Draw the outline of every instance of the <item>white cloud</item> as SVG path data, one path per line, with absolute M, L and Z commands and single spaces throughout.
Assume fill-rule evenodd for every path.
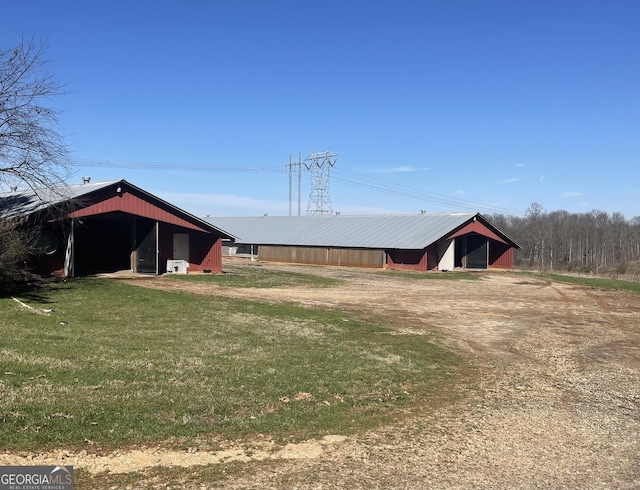
M 543 174 L 540 178 L 540 182 L 543 182 L 544 178 L 544 176 Z
M 465 191 L 461 189 L 454 191 L 455 196 L 456 195 L 461 196 L 465 194 Z
M 561 196 L 563 198 L 572 198 L 580 196 L 584 195 L 582 194 L 584 193 L 580 192 L 566 191 L 568 192 L 563 192 Z
M 519 164 L 514 164 L 513 167 L 516 168 L 522 168 L 526 165 L 522 163 L 517 163 Z
M 500 181 L 500 183 L 504 183 L 504 184 L 508 183 L 512 183 L 517 182 L 521 180 L 520 178 L 508 178 Z

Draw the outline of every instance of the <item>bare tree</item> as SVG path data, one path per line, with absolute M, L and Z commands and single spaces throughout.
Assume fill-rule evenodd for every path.
M 56 81 L 50 72 L 48 62 L 44 59 L 45 47 L 32 39 L 28 41 L 23 40 L 10 50 L 0 50 L 0 193 L 16 188 L 46 189 L 48 195 L 61 192 L 63 181 L 68 177 L 71 168 L 68 150 L 58 124 L 58 112 L 51 107 L 52 97 L 62 94 L 62 85 Z M 4 217 L 0 207 L 0 294 L 4 285 L 21 273 L 30 254 L 37 252 L 37 241 L 40 234 L 41 220 L 24 216 Z
M 69 175 L 70 163 L 68 149 L 61 134 L 58 119 L 58 112 L 51 107 L 51 101 L 53 97 L 62 93 L 62 85 L 51 75 L 48 62 L 44 59 L 45 47 L 32 39 L 28 41 L 23 40 L 16 46 L 7 50 L 0 50 L 0 191 L 7 191 L 11 186 L 55 189 Z
M 516 251 L 515 260 L 516 266 L 541 270 L 612 274 L 624 275 L 635 280 L 640 274 L 640 217 L 635 217 L 627 221 L 622 213 L 615 212 L 610 215 L 605 211 L 596 210 L 586 213 L 570 213 L 563 210 L 546 212 L 540 204 L 534 202 L 527 210 L 524 218 L 510 216 L 494 215 L 493 220 L 500 228 L 522 246 L 521 250 Z

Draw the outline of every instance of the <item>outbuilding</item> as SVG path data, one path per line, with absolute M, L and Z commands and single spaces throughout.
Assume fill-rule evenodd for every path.
M 520 247 L 479 213 L 424 213 L 417 215 L 326 216 L 207 218 L 209 222 L 226 230 L 238 238 L 234 243 L 225 243 L 223 254 L 230 255 L 247 254 L 265 261 L 415 270 L 419 271 L 464 269 L 513 268 L 514 250 Z
M 79 276 L 126 270 L 136 273 L 159 274 L 166 272 L 222 272 L 222 239 L 233 241 L 235 237 L 208 222 L 194 216 L 124 180 L 92 183 L 85 177 L 83 184 L 38 190 L 15 191 L 0 194 L 0 219 L 20 220 L 26 225 L 37 223 L 41 230 L 36 252 L 30 265 L 34 272 L 44 275 Z

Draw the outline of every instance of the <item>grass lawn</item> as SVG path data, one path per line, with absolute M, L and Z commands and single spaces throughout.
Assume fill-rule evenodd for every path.
M 332 433 L 347 434 L 382 423 L 438 397 L 443 384 L 454 380 L 464 361 L 431 342 L 429 336 L 390 335 L 391 330 L 382 320 L 340 312 L 212 297 L 202 298 L 183 293 L 153 290 L 104 279 L 79 279 L 50 286 L 19 298 L 34 308 L 56 310 L 48 314 L 36 314 L 9 298 L 0 298 L 0 442 L 3 449 L 18 450 L 85 446 L 88 440 L 105 449 L 126 445 L 166 441 L 173 437 L 188 445 L 190 440 L 210 433 L 231 438 L 260 432 L 276 437 L 300 439 Z M 308 278 L 261 271 L 263 287 L 299 281 L 303 284 Z M 220 276 L 184 276 L 175 280 L 238 280 L 239 273 Z M 309 284 L 320 286 L 331 284 L 317 278 Z

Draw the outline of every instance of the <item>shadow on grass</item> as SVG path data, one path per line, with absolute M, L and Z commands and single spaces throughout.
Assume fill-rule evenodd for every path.
M 50 297 L 52 290 L 51 286 L 55 286 L 57 290 L 67 286 L 66 280 L 61 278 L 43 278 L 37 275 L 25 273 L 18 273 L 10 275 L 0 275 L 0 298 L 8 298 L 18 296 L 24 300 L 33 301 L 41 303 L 50 303 Z

